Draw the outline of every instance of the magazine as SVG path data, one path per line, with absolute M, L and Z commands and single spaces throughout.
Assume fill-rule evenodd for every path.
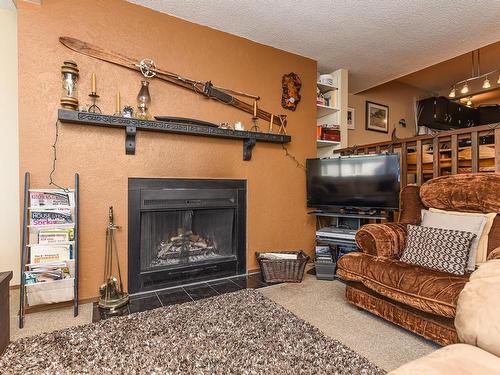
M 71 209 L 67 208 L 59 208 L 61 209 L 31 210 L 30 213 L 30 225 L 39 225 L 60 224 L 64 224 L 71 223 L 72 221 Z
M 70 268 L 67 262 L 52 262 L 50 263 L 40 264 L 36 265 L 32 264 L 28 265 L 29 270 L 25 272 L 25 278 L 26 284 L 32 284 L 36 283 L 54 281 L 63 279 L 71 277 L 70 272 Z
M 59 262 L 68 260 L 72 259 L 73 244 L 60 244 L 58 245 L 31 245 L 30 250 L 30 264 L 37 264 L 55 262 Z
M 55 228 L 53 229 L 43 229 L 38 232 L 38 244 L 55 244 L 66 243 L 73 240 L 74 236 L 74 228 L 70 228 L 60 229 Z
M 30 207 L 43 207 L 66 206 L 74 206 L 74 199 L 73 192 L 61 190 L 54 191 L 46 190 L 30 190 Z

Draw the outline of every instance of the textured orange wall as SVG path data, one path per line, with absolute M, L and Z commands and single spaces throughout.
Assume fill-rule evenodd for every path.
M 31 171 L 33 187 L 46 187 L 51 166 L 51 152 L 60 92 L 60 66 L 65 59 L 74 59 L 81 70 L 79 103 L 88 103 L 91 73 L 96 72 L 100 107 L 107 114 L 114 113 L 114 98 L 117 91 L 122 93 L 122 103 L 136 106 L 135 98 L 139 89 L 141 78 L 140 74 L 81 55 L 69 50 L 58 42 L 58 36 L 71 36 L 133 57 L 154 59 L 160 67 L 200 80 L 210 79 L 218 85 L 261 95 L 261 108 L 278 113 L 285 111 L 280 107 L 281 76 L 292 71 L 298 73 L 303 80 L 302 99 L 295 114 L 289 111 L 288 132 L 293 138 L 288 150 L 302 161 L 315 155 L 315 93 L 316 63 L 312 60 L 259 44 L 118 0 L 81 0 L 77 1 L 45 0 L 42 6 L 19 2 L 19 74 L 20 174 Z M 74 172 L 80 173 L 81 184 L 80 271 L 80 298 L 97 297 L 97 289 L 102 280 L 107 206 L 114 205 L 116 223 L 123 226 L 116 238 L 123 270 L 127 270 L 127 183 L 129 177 L 239 178 L 248 180 L 248 269 L 258 268 L 254 255 L 254 251 L 302 248 L 311 253 L 314 239 L 314 222 L 306 213 L 304 172 L 285 156 L 279 145 L 258 143 L 249 162 L 242 161 L 242 143 L 237 141 L 138 131 L 136 156 L 124 155 L 124 131 L 96 127 L 60 124 L 56 179 L 59 184 L 72 186 Z M 160 81 L 151 80 L 152 114 L 192 117 L 217 122 L 242 120 L 249 127 L 250 116 L 244 113 Z

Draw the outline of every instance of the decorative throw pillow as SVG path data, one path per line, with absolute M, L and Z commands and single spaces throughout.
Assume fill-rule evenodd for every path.
M 457 275 L 464 275 L 466 270 L 467 262 L 472 242 L 476 236 L 474 233 L 462 231 L 420 226 L 408 225 L 408 234 L 405 248 L 400 260 L 407 263 L 422 266 Z
M 493 225 L 497 212 L 481 214 L 483 213 L 474 213 L 454 211 L 447 211 L 434 208 L 428 208 L 432 212 L 436 212 L 445 213 L 453 215 L 464 216 L 484 216 L 487 220 L 484 226 L 483 231 L 480 237 L 475 239 L 479 241 L 478 244 L 476 258 L 476 266 L 487 261 L 488 248 L 488 244 L 489 234 Z M 472 247 L 471 249 L 471 256 L 472 254 Z
M 472 244 L 469 255 L 467 266 L 467 270 L 474 271 L 476 262 L 476 256 L 479 244 L 479 239 L 483 232 L 485 226 L 487 222 L 487 218 L 482 214 L 466 216 L 462 215 L 454 215 L 449 213 L 433 212 L 426 210 L 421 210 L 422 218 L 421 226 L 445 229 L 464 231 L 474 233 L 476 237 Z

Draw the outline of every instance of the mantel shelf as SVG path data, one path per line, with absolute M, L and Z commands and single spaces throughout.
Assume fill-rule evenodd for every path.
M 209 126 L 170 122 L 146 120 L 105 115 L 94 113 L 58 109 L 58 119 L 63 123 L 110 127 L 113 128 L 124 128 L 126 131 L 126 138 L 125 145 L 127 154 L 135 154 L 135 135 L 137 129 L 144 130 L 189 135 L 214 137 L 221 138 L 243 140 L 243 160 L 251 160 L 252 150 L 256 142 L 285 143 L 291 142 L 291 136 L 287 135 L 265 133 L 261 132 L 243 131 L 217 128 Z

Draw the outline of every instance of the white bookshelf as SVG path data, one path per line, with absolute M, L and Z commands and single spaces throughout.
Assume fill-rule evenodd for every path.
M 340 142 L 321 140 L 317 140 L 317 157 L 322 158 L 332 156 L 336 149 L 347 147 L 348 143 L 347 117 L 348 101 L 348 73 L 347 69 L 340 69 L 331 73 L 333 80 L 333 85 L 327 85 L 323 83 L 317 82 L 317 87 L 321 93 L 331 97 L 329 106 L 317 104 L 317 125 L 325 125 L 330 126 L 335 125 L 339 126 L 340 134 L 341 137 Z M 323 74 L 324 72 L 319 73 Z

